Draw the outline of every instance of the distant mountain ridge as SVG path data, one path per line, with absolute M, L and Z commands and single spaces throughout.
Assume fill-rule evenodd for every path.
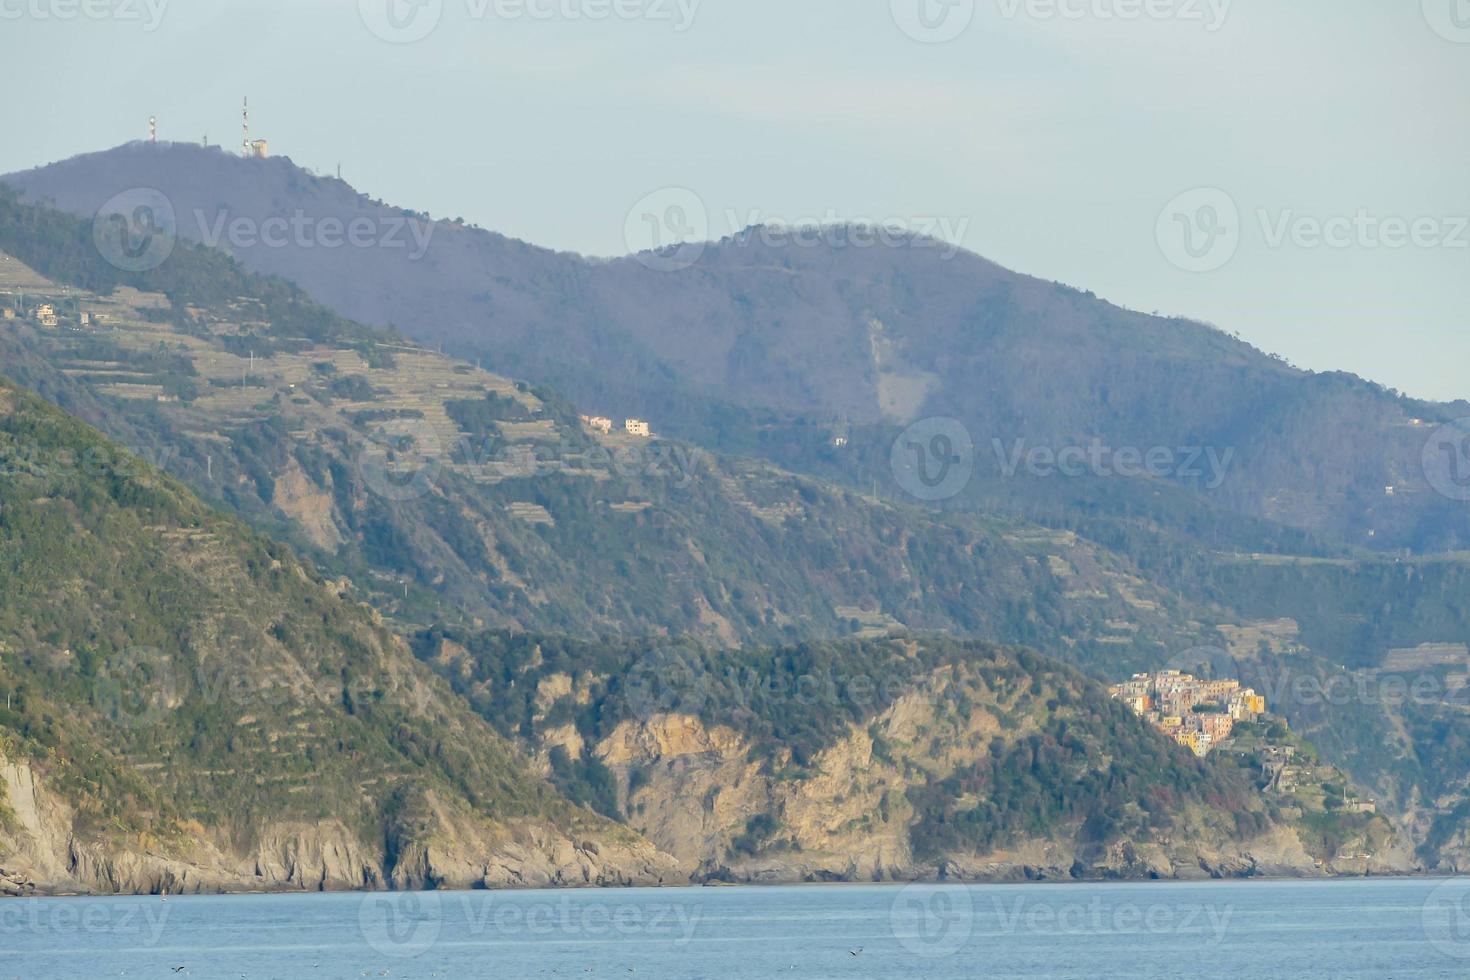
M 88 216 L 120 190 L 151 186 L 167 195 L 186 237 L 211 238 L 236 217 L 259 226 L 272 218 L 370 222 L 367 247 L 324 248 L 307 242 L 222 241 L 249 268 L 288 277 L 345 317 L 388 325 L 499 372 L 560 387 L 584 410 L 652 417 L 667 434 L 769 457 L 785 466 L 901 493 L 888 470 L 888 450 L 900 429 L 917 419 L 941 416 L 961 420 L 977 449 L 973 485 L 954 504 L 1022 511 L 1059 492 L 1052 485 L 1001 473 L 996 446 L 1039 446 L 1054 452 L 1098 440 L 1110 448 L 1205 447 L 1234 452 L 1227 479 L 1212 487 L 1170 471 L 1160 479 L 1124 480 L 1097 505 L 1116 517 L 1144 508 L 1158 488 L 1178 488 L 1218 509 L 1316 533 L 1355 547 L 1451 551 L 1470 543 L 1470 514 L 1427 484 L 1421 459 L 1432 426 L 1468 411 L 1407 400 L 1352 376 L 1299 371 L 1205 325 L 1125 311 L 1080 291 L 1009 272 L 972 254 L 910 248 L 802 247 L 763 234 L 743 235 L 702 247 L 691 265 L 668 272 L 640 255 L 600 262 L 541 248 L 447 220 L 416 228 L 418 236 L 388 230 L 424 216 L 369 200 L 336 179 L 312 176 L 284 159 L 249 160 L 196 146 L 132 144 L 3 178 L 30 196 Z M 818 447 L 847 430 L 848 450 L 836 464 Z M 1066 514 L 1075 501 L 1048 503 L 1047 514 Z

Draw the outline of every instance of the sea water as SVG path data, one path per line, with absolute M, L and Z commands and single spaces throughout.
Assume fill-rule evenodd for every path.
M 1367 880 L 942 886 L 824 886 L 180 897 L 0 899 L 0 978 L 151 977 L 231 978 L 630 977 L 651 980 L 770 978 L 1131 978 L 1230 977 L 1236 980 L 1283 977 L 1392 978 L 1470 977 L 1470 879 L 1371 879 Z

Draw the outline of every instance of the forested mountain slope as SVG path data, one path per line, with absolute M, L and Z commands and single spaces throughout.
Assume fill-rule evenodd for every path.
M 542 249 L 452 221 L 436 221 L 368 199 L 339 180 L 314 176 L 285 159 L 251 160 L 184 144 L 131 144 L 5 177 L 33 200 L 48 200 L 88 218 L 114 194 L 139 187 L 162 192 L 180 234 L 228 247 L 248 268 L 289 277 L 330 308 L 364 323 L 393 324 L 416 340 L 483 363 L 497 372 L 574 391 L 581 410 L 652 418 L 661 430 L 713 448 L 756 452 L 794 469 L 848 476 L 855 485 L 901 491 L 888 474 L 888 451 L 905 425 L 930 416 L 958 419 L 977 449 L 975 481 L 953 503 L 1063 520 L 1081 501 L 1049 482 L 1006 476 L 1002 460 L 1016 444 L 1059 451 L 1097 441 L 1110 450 L 1209 449 L 1231 458 L 1217 480 L 1180 462 L 1157 479 L 1112 479 L 1103 495 L 1086 494 L 1095 510 L 1117 517 L 1151 509 L 1158 489 L 1178 489 L 1193 503 L 1167 518 L 1185 530 L 1219 520 L 1211 511 L 1266 520 L 1366 548 L 1462 549 L 1470 538 L 1470 515 L 1425 479 L 1423 452 L 1437 425 L 1470 409 L 1413 402 L 1354 377 L 1297 370 L 1206 325 L 1123 310 L 1082 291 L 1021 275 L 915 236 L 878 247 L 848 228 L 805 239 L 763 228 L 678 254 L 597 261 Z M 243 218 L 252 229 L 300 216 L 308 229 L 360 220 L 378 232 L 367 247 L 325 248 L 308 235 L 279 242 L 229 235 L 229 223 Z M 834 462 L 822 448 L 850 428 L 848 452 Z
M 49 274 L 38 275 L 13 257 L 0 262 L 0 289 L 55 301 L 62 313 L 56 329 L 22 318 L 0 324 L 0 362 L 11 375 L 183 479 L 200 495 L 290 543 L 397 622 L 628 637 L 671 635 L 723 646 L 939 629 L 1035 646 L 1105 680 L 1164 664 L 1201 643 L 1232 647 L 1233 671 L 1282 695 L 1272 703 L 1396 815 L 1415 841 L 1439 843 L 1426 862 L 1462 860 L 1467 767 L 1456 755 L 1470 725 L 1453 651 L 1470 637 L 1462 612 L 1466 563 L 1452 556 L 1399 559 L 1356 551 L 1209 505 L 1152 482 L 1143 497 L 1121 492 L 1119 479 L 1010 481 L 1050 506 L 1057 528 L 886 502 L 746 459 L 709 453 L 682 441 L 595 432 L 553 391 L 524 385 L 335 316 L 285 282 L 253 276 L 218 252 L 181 246 L 153 271 L 125 273 L 101 259 L 86 221 L 0 196 L 0 244 Z M 1352 682 L 1351 670 L 1399 676 L 1397 650 L 1438 644 L 1452 655 L 1408 676 L 1433 681 L 1438 696 L 1409 704 L 1355 695 L 1345 701 L 1293 697 L 1286 679 L 1308 674 L 1324 683 Z M 84 310 L 109 317 L 82 327 Z M 1111 493 L 1120 510 L 1096 503 Z
M 673 863 L 627 830 L 564 801 L 520 755 L 425 669 L 374 614 L 307 570 L 284 548 L 213 512 L 172 480 L 10 382 L 0 378 L 0 776 L 0 886 L 7 890 L 193 891 L 657 880 Z

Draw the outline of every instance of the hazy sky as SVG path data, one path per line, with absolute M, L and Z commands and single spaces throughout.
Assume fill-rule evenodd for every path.
M 11 94 L 1 111 L 0 173 L 143 137 L 150 112 L 159 115 L 161 138 L 238 145 L 240 97 L 250 95 L 255 133 L 303 166 L 335 170 L 365 193 L 553 247 L 609 256 L 647 242 L 637 216 L 680 201 L 701 211 L 713 236 L 754 220 L 881 220 L 943 235 L 1018 271 L 1067 282 L 1127 306 L 1206 319 L 1306 368 L 1351 370 L 1420 397 L 1470 396 L 1470 0 L 234 0 L 0 0 L 0 33 Z

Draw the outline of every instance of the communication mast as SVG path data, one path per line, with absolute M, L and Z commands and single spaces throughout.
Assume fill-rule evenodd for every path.
M 149 139 L 150 143 L 157 143 L 157 120 L 156 116 L 149 116 Z
M 243 101 L 242 114 L 243 136 L 242 153 L 247 158 L 264 158 L 268 156 L 268 141 L 264 139 L 250 139 L 248 97 Z

